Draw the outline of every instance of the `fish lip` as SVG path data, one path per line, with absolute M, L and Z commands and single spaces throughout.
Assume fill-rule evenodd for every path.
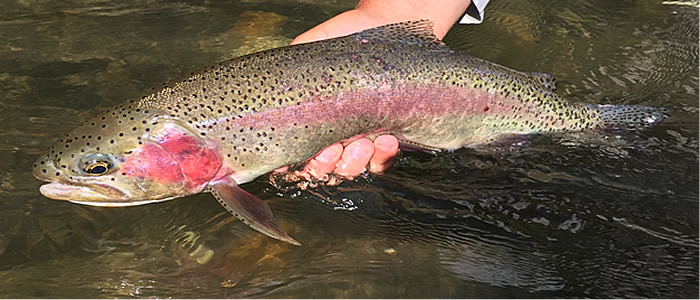
M 116 187 L 105 184 L 97 183 L 91 184 L 92 188 L 86 185 L 74 184 L 68 184 L 58 181 L 54 181 L 43 185 L 39 188 L 41 194 L 49 198 L 59 200 L 66 200 L 79 203 L 82 202 L 101 202 L 118 201 L 116 202 L 127 201 L 130 199 L 129 194 L 125 191 Z

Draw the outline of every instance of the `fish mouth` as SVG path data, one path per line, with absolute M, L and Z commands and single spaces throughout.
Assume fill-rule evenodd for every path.
M 77 203 L 102 203 L 105 207 L 109 203 L 116 206 L 125 206 L 117 204 L 129 203 L 129 194 L 125 191 L 113 186 L 102 184 L 93 184 L 90 186 L 70 184 L 60 183 L 62 182 L 52 182 L 42 185 L 39 190 L 41 194 L 49 198 L 59 200 L 65 200 Z M 89 204 L 93 205 L 97 204 Z
M 57 200 L 65 200 L 73 203 L 92 206 L 107 207 L 121 207 L 142 205 L 170 200 L 174 197 L 160 199 L 132 200 L 128 193 L 118 188 L 109 185 L 99 184 L 94 187 L 66 184 L 58 182 L 53 182 L 40 186 L 40 190 L 41 194 L 49 198 Z

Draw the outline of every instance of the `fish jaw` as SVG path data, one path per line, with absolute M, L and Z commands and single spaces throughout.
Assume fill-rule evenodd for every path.
M 86 186 L 78 186 L 56 182 L 44 184 L 40 188 L 40 192 L 46 197 L 57 200 L 66 200 L 73 203 L 92 206 L 107 207 L 121 207 L 142 205 L 170 200 L 172 197 L 162 199 L 134 201 L 129 199 L 131 198 L 126 191 L 110 186 L 102 186 L 101 191 L 97 191 L 93 188 Z
M 127 201 L 131 198 L 128 192 L 125 191 L 116 187 L 102 184 L 94 184 L 90 186 L 83 185 L 67 184 L 60 182 L 53 182 L 42 185 L 40 189 L 41 194 L 49 198 L 58 200 L 79 201 L 96 201 L 100 202 L 109 201 Z

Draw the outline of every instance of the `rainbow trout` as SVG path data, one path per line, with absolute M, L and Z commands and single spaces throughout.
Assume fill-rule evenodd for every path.
M 451 50 L 432 34 L 432 24 L 425 20 L 386 25 L 340 38 L 267 50 L 223 62 L 164 85 L 155 92 L 110 109 L 87 121 L 56 142 L 48 152 L 36 161 L 33 171 L 35 178 L 48 182 L 39 188 L 46 197 L 90 205 L 115 207 L 145 204 L 210 191 L 226 209 L 251 227 L 273 238 L 294 244 L 300 244 L 282 231 L 265 202 L 238 187 L 278 168 L 307 160 L 328 145 L 354 137 L 392 134 L 405 143 L 431 149 L 452 149 L 491 142 L 507 135 L 546 132 L 645 127 L 666 118 L 664 109 L 641 106 L 592 105 L 567 102 L 553 93 L 554 81 L 550 75 L 517 71 Z

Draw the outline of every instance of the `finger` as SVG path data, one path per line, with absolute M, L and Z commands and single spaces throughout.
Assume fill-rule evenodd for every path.
M 377 137 L 374 141 L 374 154 L 370 160 L 370 164 L 369 171 L 373 173 L 382 173 L 388 169 L 393 163 L 399 147 L 398 139 L 396 137 L 389 135 L 382 135 Z
M 341 159 L 337 164 L 334 173 L 343 177 L 352 178 L 362 173 L 370 160 L 374 152 L 374 144 L 368 139 L 364 138 L 353 142 L 346 147 L 342 154 Z
M 288 172 L 289 168 L 289 166 L 284 166 L 282 167 L 281 167 L 272 171 L 271 173 L 274 175 L 282 174 Z
M 305 166 L 304 171 L 308 172 L 312 176 L 318 179 L 320 179 L 326 175 L 332 173 L 336 166 L 336 165 L 341 158 L 341 154 L 343 153 L 343 147 L 339 142 L 327 147 L 320 152 Z

